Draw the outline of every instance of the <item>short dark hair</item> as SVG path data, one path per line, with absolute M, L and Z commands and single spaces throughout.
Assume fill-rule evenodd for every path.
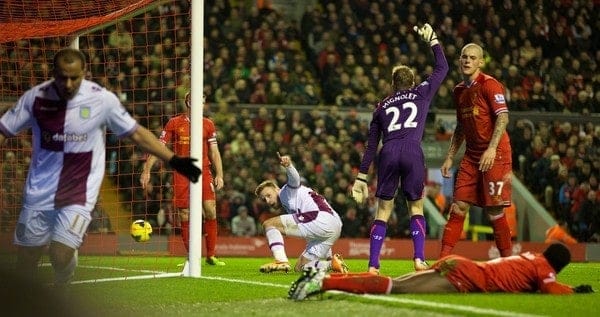
M 571 255 L 569 249 L 564 245 L 560 243 L 552 243 L 543 253 L 543 255 L 551 266 L 552 266 L 556 273 L 559 273 L 564 267 L 570 263 L 571 259 Z
M 86 62 L 86 58 L 84 54 L 80 50 L 72 48 L 63 48 L 57 52 L 54 56 L 53 61 L 53 66 L 56 70 L 58 68 L 58 64 L 61 59 L 68 63 L 72 63 L 76 60 L 80 60 L 83 68 L 85 68 Z

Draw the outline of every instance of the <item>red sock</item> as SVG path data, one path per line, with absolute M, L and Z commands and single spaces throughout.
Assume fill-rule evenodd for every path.
M 181 221 L 181 235 L 186 251 L 190 252 L 189 251 L 189 221 Z
M 449 255 L 460 238 L 462 233 L 465 217 L 457 214 L 457 213 L 451 211 L 448 221 L 445 226 L 442 238 L 442 247 L 439 258 Z
M 392 279 L 389 277 L 371 274 L 366 275 L 362 274 L 357 275 L 349 275 L 344 278 L 340 277 L 336 278 L 328 278 L 324 279 L 322 289 L 325 290 L 338 290 L 360 294 L 366 293 L 371 294 L 390 294 L 392 283 Z
M 207 257 L 215 256 L 216 243 L 217 237 L 217 220 L 215 219 L 207 219 L 204 223 L 206 247 Z
M 507 221 L 505 213 L 498 218 L 491 221 L 494 233 L 494 237 L 496 245 L 499 250 L 502 257 L 512 256 L 512 245 L 510 228 Z

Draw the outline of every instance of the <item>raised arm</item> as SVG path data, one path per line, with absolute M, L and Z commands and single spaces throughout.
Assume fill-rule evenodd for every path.
M 281 156 L 279 152 L 277 154 L 279 158 L 281 166 L 282 166 L 287 169 L 286 170 L 287 178 L 287 183 L 290 188 L 299 188 L 301 183 L 300 175 L 293 165 L 290 157 L 286 155 L 282 156 Z

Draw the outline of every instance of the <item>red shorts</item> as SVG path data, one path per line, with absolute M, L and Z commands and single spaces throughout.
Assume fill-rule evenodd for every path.
M 479 164 L 467 159 L 463 159 L 459 166 L 454 187 L 454 201 L 463 201 L 480 207 L 503 206 L 510 206 L 512 193 L 512 162 L 496 161 L 490 170 L 483 172 L 479 172 Z
M 189 208 L 190 200 L 189 198 L 190 184 L 189 180 L 184 176 L 174 171 L 174 191 L 173 200 L 175 208 L 187 209 Z M 202 201 L 207 201 L 216 200 L 216 196 L 214 187 L 213 182 L 213 178 L 211 173 L 209 169 L 203 169 L 202 176 Z
M 486 278 L 483 271 L 479 265 L 474 261 L 461 256 L 453 255 L 449 255 L 435 262 L 431 267 L 433 269 L 440 273 L 440 275 L 446 277 L 451 284 L 460 292 L 466 293 L 471 292 L 486 292 Z

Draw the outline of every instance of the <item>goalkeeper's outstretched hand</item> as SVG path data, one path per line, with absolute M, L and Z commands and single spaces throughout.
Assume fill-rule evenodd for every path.
M 187 177 L 191 182 L 196 183 L 198 180 L 201 173 L 201 169 L 194 165 L 194 162 L 198 159 L 187 157 L 181 157 L 174 155 L 168 162 L 171 167 L 181 174 Z
M 573 287 L 573 291 L 576 293 L 593 293 L 594 291 L 591 286 L 591 285 L 586 284 L 583 284 Z
M 366 175 L 362 173 L 359 173 L 355 180 L 354 184 L 352 188 L 352 196 L 355 201 L 360 204 L 367 200 L 368 196 L 368 186 L 366 180 Z
M 422 40 L 428 43 L 432 46 L 436 44 L 438 44 L 437 36 L 430 24 L 426 23 L 422 26 L 424 27 L 419 28 L 416 26 L 413 27 L 413 30 L 419 34 L 421 36 Z

